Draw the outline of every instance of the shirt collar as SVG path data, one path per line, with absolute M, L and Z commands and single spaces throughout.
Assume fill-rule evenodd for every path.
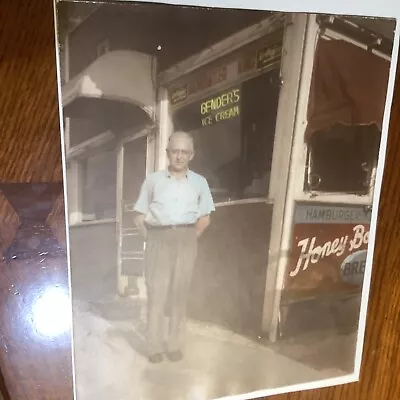
M 172 176 L 168 168 L 165 169 L 165 174 L 167 178 L 171 178 Z M 186 178 L 188 178 L 191 173 L 191 171 L 192 170 L 188 169 L 185 175 Z

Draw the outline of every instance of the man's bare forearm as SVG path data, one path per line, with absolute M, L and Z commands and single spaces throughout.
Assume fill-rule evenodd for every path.
M 145 222 L 145 215 L 141 214 L 138 214 L 134 219 L 135 226 L 136 226 L 140 233 L 144 238 L 147 238 L 147 228 Z
M 199 218 L 196 224 L 196 231 L 197 237 L 200 237 L 208 227 L 210 224 L 210 216 L 206 215 L 208 216 L 206 216 Z

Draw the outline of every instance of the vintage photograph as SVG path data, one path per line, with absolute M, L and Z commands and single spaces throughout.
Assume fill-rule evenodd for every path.
M 362 351 L 359 335 L 366 318 L 360 310 L 369 298 L 366 288 L 374 248 L 369 238 L 377 172 L 382 137 L 387 134 L 383 122 L 389 95 L 388 86 L 395 39 L 396 19 L 198 7 L 134 2 L 96 3 L 58 1 L 56 9 L 62 131 L 65 158 L 70 274 L 72 295 L 75 384 L 76 400 L 208 400 L 231 396 L 244 399 L 267 395 L 269 390 L 344 377 L 343 383 L 358 379 L 357 353 Z

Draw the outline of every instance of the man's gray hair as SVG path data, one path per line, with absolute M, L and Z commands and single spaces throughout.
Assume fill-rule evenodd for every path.
M 192 135 L 184 131 L 176 131 L 170 135 L 168 142 L 168 149 L 169 147 L 171 142 L 176 138 L 184 138 L 188 140 L 191 144 L 194 151 L 194 140 Z

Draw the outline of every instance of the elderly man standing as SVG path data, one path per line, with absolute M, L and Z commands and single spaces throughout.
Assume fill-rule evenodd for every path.
M 183 356 L 182 350 L 186 320 L 186 304 L 197 253 L 197 239 L 210 224 L 210 213 L 215 210 L 211 193 L 206 179 L 189 169 L 189 163 L 194 157 L 193 137 L 184 132 L 175 132 L 170 137 L 167 149 L 169 167 L 165 170 L 149 175 L 143 184 L 134 209 L 136 213 L 135 224 L 146 240 L 145 263 L 145 276 L 147 292 L 147 330 L 150 362 L 157 363 L 162 362 L 164 352 L 170 361 L 180 361 Z M 169 325 L 165 335 L 164 323 L 166 314 L 169 318 Z M 162 348 L 165 341 L 167 348 Z

